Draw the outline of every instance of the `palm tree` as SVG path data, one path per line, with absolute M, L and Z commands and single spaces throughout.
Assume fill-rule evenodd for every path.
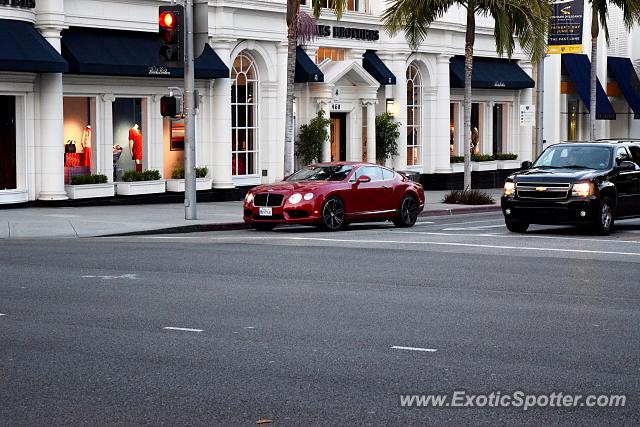
M 591 62 L 590 125 L 590 137 L 593 142 L 596 137 L 596 91 L 597 85 L 598 39 L 601 25 L 604 31 L 607 42 L 609 42 L 609 35 L 607 22 L 609 5 L 615 5 L 621 9 L 626 27 L 630 30 L 634 23 L 640 23 L 640 0 L 589 0 L 592 12 L 591 33 L 592 39 Z
M 548 21 L 551 11 L 549 0 L 390 0 L 389 5 L 382 17 L 383 22 L 391 36 L 402 30 L 410 46 L 414 50 L 424 40 L 431 24 L 445 14 L 451 7 L 456 6 L 466 9 L 465 76 L 464 111 L 464 147 L 464 190 L 469 190 L 471 186 L 470 153 L 471 129 L 471 86 L 476 23 L 476 16 L 490 16 L 495 20 L 494 35 L 498 54 L 505 54 L 510 58 L 515 48 L 515 38 L 517 37 L 521 46 L 530 56 L 535 63 L 544 54 Z
M 300 11 L 301 0 L 287 0 L 287 41 L 288 45 L 287 68 L 286 124 L 284 148 L 284 175 L 287 176 L 293 172 L 293 152 L 294 148 L 293 133 L 293 108 L 296 55 L 296 48 L 299 42 L 303 43 L 313 38 L 315 34 L 315 22 L 307 15 Z M 344 12 L 347 8 L 347 0 L 310 0 L 313 10 L 313 14 L 316 19 L 320 16 L 321 7 L 327 7 L 335 12 L 337 19 L 341 19 Z

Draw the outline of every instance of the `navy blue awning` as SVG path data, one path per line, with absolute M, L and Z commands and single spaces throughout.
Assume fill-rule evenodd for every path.
M 309 82 L 313 83 L 320 82 L 324 82 L 324 75 L 303 49 L 299 45 L 296 49 L 296 57 L 295 76 L 294 83 L 305 83 Z
M 69 62 L 70 73 L 75 74 L 106 75 L 112 76 L 167 77 L 177 78 L 184 76 L 182 68 L 163 68 L 160 64 L 158 54 L 159 42 L 157 33 L 122 31 L 82 28 L 75 27 L 62 32 L 62 54 Z M 201 55 L 195 60 L 195 78 L 200 79 L 229 78 L 229 69 L 217 55 L 211 47 L 207 45 Z
M 583 54 L 562 54 L 562 63 L 569 75 L 587 111 L 590 111 L 590 86 L 591 64 L 589 58 Z M 616 114 L 598 78 L 596 90 L 596 120 L 616 120 Z
M 363 56 L 363 68 L 382 85 L 396 85 L 396 77 L 378 56 L 373 50 L 367 50 Z
M 62 73 L 68 70 L 67 62 L 40 34 L 29 22 L 0 19 L 0 40 L 2 40 L 2 48 L 0 48 L 0 71 L 28 72 L 41 73 Z
M 640 119 L 640 81 L 632 63 L 629 58 L 613 57 L 608 57 L 608 67 L 623 93 L 623 95 L 634 112 L 634 119 Z
M 535 87 L 535 82 L 516 62 L 505 59 L 497 58 L 493 58 L 473 57 L 472 88 L 483 89 L 504 89 L 519 90 Z M 450 61 L 450 86 L 453 88 L 464 88 L 465 74 L 465 60 L 464 56 L 454 56 Z

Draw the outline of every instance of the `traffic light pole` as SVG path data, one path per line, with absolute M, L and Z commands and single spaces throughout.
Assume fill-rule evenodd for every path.
M 195 167 L 195 91 L 194 75 L 195 73 L 194 42 L 194 13 L 193 0 L 185 0 L 185 39 L 184 78 L 184 111 L 185 133 L 184 172 L 185 170 L 185 220 L 197 220 L 196 182 Z

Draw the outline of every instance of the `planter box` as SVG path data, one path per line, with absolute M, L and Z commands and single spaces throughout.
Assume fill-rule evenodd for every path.
M 115 194 L 114 184 L 110 183 L 106 183 L 102 184 L 96 184 L 74 185 L 65 185 L 65 190 L 69 199 L 79 199 L 103 197 L 113 197 Z
M 464 163 L 451 163 L 452 174 L 453 173 L 463 173 L 464 171 Z
M 185 192 L 185 179 L 167 179 L 166 182 L 166 190 L 169 192 Z M 212 178 L 196 178 L 196 190 L 210 190 L 212 186 Z
M 522 163 L 517 160 L 499 160 L 498 159 L 497 164 L 498 169 L 519 169 L 521 168 L 521 164 Z
M 124 182 L 116 182 L 116 193 L 119 195 L 136 195 L 147 194 L 164 193 L 166 190 L 166 185 L 164 180 L 156 180 L 152 181 L 146 181 Z
M 476 172 L 481 171 L 486 171 L 497 170 L 497 161 L 485 161 L 483 162 L 471 162 L 472 167 L 472 171 Z

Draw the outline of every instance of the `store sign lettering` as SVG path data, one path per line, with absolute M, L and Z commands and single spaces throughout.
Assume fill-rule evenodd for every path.
M 31 9 L 36 7 L 36 0 L 0 0 L 0 5 L 10 6 L 20 8 L 24 8 Z
M 497 81 L 494 83 L 494 87 L 500 88 L 504 88 L 506 87 L 506 83 L 502 81 Z
M 153 66 L 148 68 L 148 74 L 151 75 L 159 75 L 170 76 L 171 72 L 165 67 L 159 67 Z
M 344 39 L 352 39 L 368 41 L 376 41 L 380 39 L 379 30 L 371 30 L 358 28 L 344 27 L 321 25 L 316 25 L 316 35 L 322 37 L 330 37 Z

